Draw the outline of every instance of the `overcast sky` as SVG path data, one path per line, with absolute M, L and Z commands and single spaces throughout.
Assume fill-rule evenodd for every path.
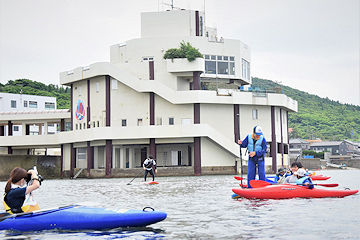
M 210 27 L 217 27 L 219 37 L 226 39 L 239 39 L 251 47 L 251 76 L 277 81 L 285 85 L 316 95 L 345 103 L 360 105 L 359 48 L 360 27 L 359 22 L 360 8 L 358 0 L 206 0 L 174 0 L 174 6 L 194 10 L 203 10 L 205 5 L 206 25 Z M 0 82 L 4 84 L 9 80 L 25 78 L 49 84 L 59 84 L 59 73 L 97 62 L 108 62 L 110 58 L 110 45 L 140 37 L 140 13 L 168 10 L 168 6 L 160 3 L 171 3 L 171 0 L 38 0 L 34 1 L 24 0 L 0 0 Z

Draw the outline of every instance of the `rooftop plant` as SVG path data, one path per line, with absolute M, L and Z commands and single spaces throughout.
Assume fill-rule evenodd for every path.
M 198 49 L 192 46 L 191 45 L 189 42 L 185 43 L 184 39 L 181 43 L 180 41 L 180 47 L 178 48 L 171 48 L 166 51 L 163 57 L 165 59 L 171 59 L 173 60 L 175 58 L 187 58 L 189 62 L 191 62 L 195 60 L 195 58 L 203 58 L 203 56 L 199 51 Z

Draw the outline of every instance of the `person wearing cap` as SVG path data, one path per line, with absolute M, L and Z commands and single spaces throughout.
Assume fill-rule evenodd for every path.
M 286 172 L 285 174 L 285 169 L 284 167 L 280 167 L 277 172 L 275 177 L 274 181 L 278 183 L 283 183 L 285 179 L 287 176 Z
M 298 171 L 293 174 L 297 176 L 297 181 L 295 183 L 298 185 L 303 185 L 308 186 L 309 189 L 315 188 L 314 187 L 312 180 L 309 176 L 306 175 L 306 171 L 303 169 L 299 169 Z
M 248 165 L 247 180 L 247 184 L 248 188 L 252 188 L 250 184 L 250 180 L 254 180 L 256 175 L 256 170 L 258 171 L 259 179 L 265 181 L 265 166 L 264 157 L 267 150 L 267 143 L 260 126 L 255 126 L 252 133 L 246 136 L 244 140 L 238 140 L 238 144 L 243 148 L 247 148 L 249 155 Z

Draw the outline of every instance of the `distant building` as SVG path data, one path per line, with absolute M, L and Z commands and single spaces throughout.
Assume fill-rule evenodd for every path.
M 6 93 L 0 92 L 0 115 L 14 115 L 34 113 L 41 114 L 41 113 L 55 111 L 57 107 L 56 97 L 20 94 Z M 40 123 L 36 120 L 30 123 L 29 121 L 24 129 L 21 121 L 15 121 L 16 117 L 15 116 L 11 124 L 10 135 L 8 125 L 1 124 L 0 131 L 4 131 L 2 134 L 5 136 L 11 135 L 16 136 L 26 135 L 27 131 L 28 135 L 40 135 L 46 131 L 48 135 L 49 134 L 55 134 L 57 130 L 57 124 L 49 123 L 45 126 L 41 121 Z
M 331 142 L 327 141 L 322 141 L 324 142 L 316 142 L 311 144 L 310 146 L 310 150 L 317 152 L 324 152 L 326 151 L 331 153 L 331 155 L 347 155 L 347 147 L 345 142 L 343 141 L 335 141 Z
M 298 156 L 302 156 L 303 154 L 302 155 L 303 150 L 309 150 L 310 148 L 310 143 L 304 140 L 300 139 L 290 139 L 289 142 L 289 150 L 290 158 L 293 160 L 297 158 Z

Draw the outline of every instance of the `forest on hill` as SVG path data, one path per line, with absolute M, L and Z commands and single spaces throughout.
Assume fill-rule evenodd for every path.
M 321 98 L 318 96 L 282 85 L 274 81 L 257 78 L 252 78 L 252 88 L 258 88 L 268 90 L 273 89 L 277 87 L 281 87 L 283 93 L 290 97 L 298 102 L 298 113 L 289 113 L 289 127 L 294 130 L 290 134 L 290 138 L 314 139 L 318 138 L 324 140 L 333 141 L 337 141 L 345 139 L 356 141 L 360 141 L 360 106 L 348 104 L 343 104 L 338 101 L 334 101 L 327 98 Z M 10 80 L 5 84 L 0 84 L 0 92 L 15 93 L 20 93 L 21 90 L 23 94 L 37 95 L 57 97 L 57 109 L 70 109 L 70 88 L 52 84 L 46 85 L 42 83 L 26 79 L 19 79 L 17 80 Z
M 253 88 L 258 87 L 262 89 L 272 89 L 275 87 L 281 87 L 283 93 L 290 97 L 298 102 L 298 113 L 289 113 L 289 128 L 293 128 L 293 131 L 290 135 L 291 138 L 314 139 L 318 138 L 324 140 L 333 141 L 337 141 L 346 139 L 356 141 L 360 141 L 360 106 L 348 104 L 343 104 L 338 101 L 334 101 L 327 98 L 322 98 L 318 96 L 286 86 L 280 84 L 274 81 L 257 78 L 253 78 L 252 85 Z

